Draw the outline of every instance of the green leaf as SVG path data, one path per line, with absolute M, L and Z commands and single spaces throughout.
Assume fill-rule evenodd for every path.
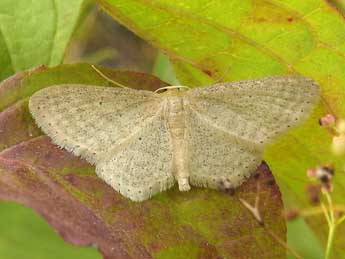
M 179 81 L 177 79 L 171 63 L 167 57 L 168 56 L 166 56 L 160 52 L 158 52 L 154 65 L 153 69 L 152 74 L 158 77 L 162 80 L 169 83 L 171 85 L 180 85 Z
M 324 259 L 324 252 L 321 245 L 319 241 L 311 230 L 309 226 L 306 224 L 302 218 L 299 218 L 288 222 L 288 231 L 287 236 L 289 245 L 302 256 L 302 258 Z M 296 259 L 291 254 L 287 259 Z
M 344 87 L 345 69 L 345 18 L 328 1 L 318 0 L 299 1 L 293 0 L 278 0 L 259 1 L 245 0 L 221 1 L 197 0 L 193 1 L 173 0 L 169 1 L 157 0 L 98 0 L 99 4 L 118 21 L 168 55 L 174 65 L 179 81 L 186 85 L 197 86 L 213 83 L 217 81 L 229 81 L 281 74 L 297 73 L 313 78 L 322 86 L 322 102 L 305 124 L 282 137 L 275 143 L 266 149 L 265 158 L 273 170 L 283 193 L 284 202 L 288 206 L 304 208 L 309 205 L 304 186 L 309 183 L 305 173 L 307 168 L 329 162 L 334 163 L 338 171 L 343 171 L 344 159 L 331 156 L 329 146 L 332 138 L 317 123 L 319 118 L 326 113 L 332 113 L 337 117 L 345 117 Z M 335 184 L 334 198 L 338 202 L 345 203 L 345 177 L 340 174 L 334 178 Z M 321 217 L 312 218 L 307 221 L 325 244 L 327 225 Z M 338 255 L 345 254 L 345 244 L 345 225 L 339 228 L 336 240 Z
M 36 259 L 40 258 L 59 259 L 63 258 L 70 259 L 74 258 L 93 259 L 100 259 L 101 257 L 95 248 L 78 248 L 64 242 L 52 228 L 40 217 L 32 210 L 14 202 L 0 202 L 1 218 L 0 229 L 1 227 L 0 246 L 0 253 L 2 258 L 11 259 L 25 258 L 26 259 Z
M 51 84 L 70 83 L 77 83 L 113 86 L 86 64 L 65 65 L 49 69 L 41 68 L 16 75 L 0 84 L 0 101 L 2 105 L 0 117 L 0 128 L 0 199 L 14 200 L 33 208 L 47 220 L 60 234 L 65 240 L 76 245 L 95 244 L 106 258 L 143 258 L 147 257 L 160 258 L 236 258 L 240 255 L 246 258 L 285 258 L 286 254 L 285 248 L 278 243 L 286 239 L 286 228 L 284 220 L 281 216 L 282 204 L 279 190 L 267 166 L 262 164 L 253 176 L 233 194 L 214 190 L 195 188 L 188 192 L 179 192 L 176 186 L 170 190 L 162 193 L 145 202 L 135 203 L 125 198 L 111 188 L 95 175 L 93 166 L 52 144 L 47 136 L 43 136 L 33 122 L 27 108 L 27 98 L 36 91 Z M 120 83 L 135 88 L 154 90 L 167 84 L 154 77 L 141 73 L 118 71 L 100 68 L 107 76 Z M 260 213 L 266 225 L 260 225 L 250 212 L 239 202 L 240 197 L 253 205 L 257 193 L 260 197 Z M 258 193 L 257 185 L 262 186 Z
M 64 0 L 43 0 L 35 1 L 19 0 L 15 1 L 11 0 L 0 0 L 0 7 L 0 81 L 15 72 L 24 70 L 35 66 L 44 65 L 52 66 L 60 64 L 63 58 L 65 49 L 78 21 L 86 0 L 76 0 L 72 1 Z
M 339 12 L 343 12 L 341 13 L 345 14 L 345 1 L 343 0 L 329 0 L 330 4 L 334 4 L 332 5 L 336 8 L 338 8 Z

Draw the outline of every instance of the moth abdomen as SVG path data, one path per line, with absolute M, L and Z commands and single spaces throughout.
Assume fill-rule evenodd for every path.
M 190 190 L 189 179 L 189 174 L 187 170 L 186 163 L 186 154 L 185 131 L 185 117 L 183 100 L 181 96 L 176 95 L 167 97 L 168 98 L 167 107 L 167 123 L 173 145 L 174 163 L 175 170 L 174 175 L 178 183 L 180 191 L 186 191 Z

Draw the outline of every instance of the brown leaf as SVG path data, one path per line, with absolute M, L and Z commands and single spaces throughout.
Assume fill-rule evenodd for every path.
M 26 107 L 27 101 L 21 99 L 47 85 L 47 77 L 50 84 L 81 82 L 90 84 L 109 85 L 86 65 L 72 65 L 35 72 L 20 80 L 6 92 L 9 107 L 5 107 L 0 116 L 0 146 L 3 150 L 0 154 L 0 198 L 19 202 L 33 208 L 49 222 L 67 242 L 77 245 L 97 245 L 105 258 L 274 258 L 285 258 L 285 249 L 267 232 L 267 228 L 281 239 L 285 241 L 286 229 L 285 222 L 281 215 L 283 207 L 279 190 L 267 165 L 263 163 L 257 170 L 258 177 L 252 177 L 243 185 L 230 194 L 214 190 L 195 188 L 186 193 L 179 192 L 176 186 L 169 191 L 159 194 L 144 202 L 135 203 L 125 198 L 111 188 L 95 175 L 93 166 L 51 143 L 49 137 L 41 135 L 29 115 Z M 148 75 L 128 72 L 108 71 L 112 79 L 135 86 L 163 86 L 164 83 Z M 253 216 L 242 204 L 238 198 L 245 199 L 248 203 L 253 204 L 256 196 L 258 182 L 260 186 L 260 214 L 264 221 L 264 227 L 257 222 Z

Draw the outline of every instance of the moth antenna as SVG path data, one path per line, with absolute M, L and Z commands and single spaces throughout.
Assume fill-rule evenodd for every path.
M 169 89 L 182 89 L 184 88 L 189 90 L 191 88 L 187 86 L 166 86 L 164 87 L 158 88 L 158 89 L 154 91 L 156 93 L 162 90 Z
M 121 83 L 115 81 L 111 79 L 104 74 L 98 69 L 93 65 L 90 66 L 103 78 L 113 84 L 119 87 L 128 89 L 129 87 L 126 86 L 121 84 Z

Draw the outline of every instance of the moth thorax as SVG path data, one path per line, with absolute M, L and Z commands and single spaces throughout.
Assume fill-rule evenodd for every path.
M 174 138 L 183 138 L 184 136 L 184 127 L 185 129 L 184 120 L 184 114 L 183 99 L 179 96 L 170 96 L 169 98 L 168 96 L 167 113 L 167 120 L 170 132 Z

